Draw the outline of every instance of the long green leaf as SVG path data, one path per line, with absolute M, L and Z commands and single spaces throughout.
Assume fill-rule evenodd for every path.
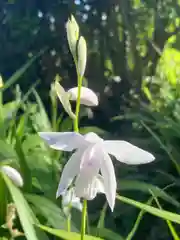
M 121 179 L 119 180 L 118 189 L 121 191 L 125 190 L 129 190 L 136 191 L 136 190 L 150 194 L 150 189 L 154 194 L 155 196 L 159 197 L 168 202 L 176 206 L 176 207 L 180 207 L 180 203 L 179 202 L 164 191 L 158 187 L 151 184 L 146 183 L 144 182 L 133 180 L 121 180 Z
M 91 234 L 96 235 L 105 239 L 106 240 L 124 240 L 124 238 L 118 234 L 114 232 L 109 229 L 103 228 L 96 228 L 92 227 L 90 228 Z
M 134 236 L 138 228 L 143 217 L 146 212 L 143 208 L 139 213 L 135 222 L 131 230 L 126 238 L 126 240 L 130 240 L 133 239 Z M 147 204 L 151 204 L 153 200 L 152 196 L 147 202 Z
M 22 78 L 22 76 L 29 68 L 35 61 L 37 58 L 43 54 L 45 50 L 40 51 L 36 56 L 35 56 L 29 60 L 19 69 L 11 76 L 0 90 L 1 91 L 5 91 L 7 89 L 17 81 L 18 81 L 21 76 Z
M 177 161 L 172 154 L 168 149 L 166 146 L 161 140 L 158 135 L 153 132 L 151 128 L 146 125 L 145 122 L 141 121 L 140 122 L 145 129 L 146 127 L 146 129 L 153 137 L 159 144 L 161 148 L 165 150 L 165 151 L 171 160 L 175 167 L 179 175 L 180 175 L 180 167 Z
M 47 232 L 62 239 L 67 240 L 80 240 L 81 236 L 80 234 L 73 232 L 68 232 L 64 230 L 54 229 L 41 225 L 37 225 L 38 227 Z M 84 240 L 102 240 L 102 238 L 95 237 L 93 236 L 85 235 Z
M 174 240 L 180 240 L 180 239 L 173 225 L 172 225 L 171 221 L 167 220 L 166 221 L 172 236 Z M 162 210 L 162 208 L 158 199 L 153 193 L 154 192 L 151 192 L 153 197 L 154 198 L 156 203 L 158 207 L 158 208 Z
M 153 207 L 143 203 L 135 201 L 136 200 L 130 199 L 128 198 L 123 196 L 117 195 L 116 198 L 121 201 L 128 204 L 140 209 L 142 209 L 147 212 L 151 214 L 166 220 L 169 220 L 176 223 L 180 224 L 180 215 L 164 210 L 161 210 L 157 208 Z
M 35 221 L 32 216 L 31 211 L 28 204 L 24 198 L 22 194 L 18 188 L 14 186 L 14 185 L 11 181 L 5 174 L 1 173 L 8 188 L 12 198 L 16 206 L 17 212 L 27 240 L 38 240 L 35 229 L 33 225 L 33 224 Z
M 44 105 L 39 95 L 35 89 L 32 91 L 36 99 L 37 104 L 39 108 L 39 114 L 40 115 L 36 114 L 36 119 L 38 124 L 40 128 L 42 128 L 41 130 L 39 129 L 41 131 L 51 131 L 52 129 L 51 123 L 47 113 Z
M 20 139 L 18 135 L 16 137 L 16 143 L 15 148 L 16 146 L 16 151 L 18 155 L 21 171 L 24 181 L 24 189 L 29 190 L 31 190 L 32 184 L 31 176 L 31 172 L 27 163 L 26 158 L 26 157 L 22 148 L 22 144 Z
M 5 222 L 7 206 L 6 203 L 7 205 L 7 193 L 5 184 L 4 180 L 0 174 L 0 226 L 4 224 Z

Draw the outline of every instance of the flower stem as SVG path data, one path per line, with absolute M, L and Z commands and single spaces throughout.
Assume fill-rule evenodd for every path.
M 74 121 L 74 130 L 75 132 L 79 132 L 79 128 L 78 126 L 79 122 L 79 118 L 80 104 L 81 89 L 82 83 L 82 77 L 78 75 L 78 94 L 76 104 L 76 109 L 75 113 L 76 117 Z
M 83 202 L 83 209 L 82 213 L 81 228 L 81 240 L 84 240 L 85 233 L 86 227 L 86 221 L 87 207 L 87 200 L 84 199 Z
M 74 130 L 75 132 L 79 132 L 79 120 L 80 104 L 80 99 L 81 93 L 82 81 L 83 77 L 78 74 L 77 73 L 78 83 L 78 94 L 76 104 L 76 112 L 75 110 L 76 119 L 75 117 L 73 124 L 74 122 Z M 86 223 L 87 207 L 87 200 L 83 200 L 83 207 L 81 223 L 81 240 L 84 240 L 84 238 L 86 230 Z
M 69 214 L 67 218 L 67 231 L 70 232 L 71 230 L 71 215 Z

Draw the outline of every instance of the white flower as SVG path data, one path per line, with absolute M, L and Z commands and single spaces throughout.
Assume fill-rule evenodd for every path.
M 9 166 L 3 165 L 5 166 L 3 166 L 0 168 L 2 172 L 8 176 L 13 182 L 16 186 L 21 187 L 23 186 L 23 180 L 19 172 L 15 169 Z
M 87 47 L 86 42 L 84 38 L 84 37 L 81 36 L 79 40 L 77 48 L 78 60 L 77 64 L 78 72 L 81 77 L 83 77 L 85 71 L 87 58 Z
M 70 208 L 71 207 L 78 209 L 80 211 L 82 211 L 82 204 L 80 200 L 80 198 L 75 195 L 74 188 L 71 188 L 62 195 L 62 204 L 63 210 L 68 216 Z
M 80 100 L 81 104 L 91 107 L 89 106 L 97 106 L 98 104 L 98 98 L 96 94 L 90 89 L 85 87 L 81 87 L 81 93 Z M 77 100 L 78 92 L 78 87 L 75 87 L 68 90 L 70 100 L 74 100 L 75 101 Z
M 76 101 L 77 100 L 78 92 L 78 87 L 75 87 L 70 89 L 66 92 L 64 89 L 56 79 L 53 90 L 54 89 L 64 109 L 73 120 L 75 118 L 75 114 L 72 111 L 70 100 Z M 81 87 L 81 90 L 80 103 L 87 106 L 97 106 L 98 104 L 98 98 L 96 94 L 90 89 L 85 87 Z
M 65 193 L 72 182 L 75 178 L 75 193 L 77 197 L 83 197 L 90 200 L 94 198 L 98 192 L 104 192 L 106 196 L 107 200 L 112 211 L 113 211 L 115 202 L 116 188 L 116 181 L 114 169 L 111 158 L 110 158 L 109 154 L 115 156 L 117 160 L 127 164 L 142 164 L 151 162 L 155 159 L 152 154 L 137 147 L 125 141 L 108 141 L 104 140 L 94 133 L 92 132 L 85 135 L 84 136 L 78 133 L 72 132 L 64 132 L 60 133 L 56 132 L 39 132 L 40 136 L 49 144 L 51 148 L 59 150 L 67 151 L 71 151 L 76 150 L 66 164 L 63 170 L 59 184 L 57 192 L 57 197 Z M 100 176 L 99 171 L 101 174 Z
M 84 178 L 86 173 L 85 171 L 83 175 L 83 173 L 78 176 L 76 180 L 76 184 L 75 193 L 76 195 L 85 199 L 90 200 L 94 199 L 96 197 L 97 193 L 103 193 L 105 194 L 104 184 L 104 180 L 102 176 L 99 173 L 96 177 L 95 175 L 87 185 L 87 182 L 82 178 Z M 57 193 L 58 195 L 58 190 Z

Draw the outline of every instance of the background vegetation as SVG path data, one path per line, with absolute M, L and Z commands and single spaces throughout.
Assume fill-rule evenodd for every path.
M 4 83 L 0 93 L 0 164 L 9 164 L 17 168 L 22 174 L 25 184 L 21 191 L 14 186 L 8 178 L 1 179 L 0 198 L 1 207 L 0 216 L 1 224 L 12 222 L 11 211 L 5 212 L 4 202 L 15 202 L 18 214 L 14 226 L 18 231 L 25 232 L 27 240 L 44 239 L 58 239 L 58 234 L 63 239 L 76 239 L 66 233 L 63 237 L 63 231 L 50 229 L 67 229 L 67 220 L 61 208 L 61 199 L 55 200 L 55 194 L 61 170 L 67 159 L 61 152 L 53 151 L 46 146 L 37 135 L 38 131 L 69 131 L 73 128 L 71 121 L 64 112 L 58 100 L 52 95 L 51 86 L 56 74 L 60 75 L 65 89 L 76 85 L 76 73 L 72 57 L 69 51 L 66 37 L 65 24 L 70 14 L 74 15 L 88 44 L 88 59 L 85 83 L 99 94 L 100 104 L 97 108 L 89 109 L 83 109 L 81 116 L 81 134 L 91 130 L 106 138 L 127 140 L 153 153 L 156 158 L 155 162 L 147 166 L 134 167 L 116 163 L 116 175 L 118 179 L 118 194 L 122 196 L 179 214 L 180 214 L 180 196 L 179 192 L 180 182 L 180 35 L 180 0 L 101 0 L 50 0 L 39 1 L 33 0 L 0 0 L 0 70 Z M 128 204 L 126 200 L 117 201 L 113 215 L 106 206 L 104 196 L 99 195 L 93 202 L 88 201 L 89 219 L 89 233 L 107 240 L 126 239 L 135 239 L 160 240 L 179 239 L 180 226 L 152 215 L 153 209 L 143 211 Z M 72 215 L 71 229 L 78 233 L 80 227 L 80 213 L 74 209 Z M 10 232 L 2 226 L 0 232 L 1 239 L 10 239 Z M 180 224 L 180 215 L 171 218 L 168 214 L 170 220 Z M 4 184 L 4 180 L 10 192 L 4 195 L 7 189 Z M 12 239 L 17 232 L 14 231 L 11 234 Z M 18 239 L 26 239 L 23 235 Z

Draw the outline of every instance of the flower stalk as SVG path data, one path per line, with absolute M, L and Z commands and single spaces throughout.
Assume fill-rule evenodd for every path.
M 82 78 L 78 73 L 78 94 L 76 103 L 76 107 L 75 116 L 76 116 L 74 120 L 74 130 L 75 132 L 79 132 L 79 125 L 78 127 L 79 123 L 79 119 L 80 105 L 81 90 L 82 84 Z
M 81 240 L 85 240 L 84 239 L 86 228 L 86 223 L 87 209 L 87 201 L 85 198 L 83 201 L 83 207 L 81 225 Z
M 80 110 L 81 96 L 81 90 L 83 77 L 82 73 L 80 76 L 78 69 L 78 67 L 75 61 L 77 73 L 78 90 L 78 94 L 76 104 L 75 116 L 76 116 L 73 122 L 74 124 L 74 131 L 78 133 L 79 131 L 79 114 Z M 84 238 L 86 230 L 86 221 L 87 205 L 87 200 L 84 199 L 83 202 L 83 208 L 81 222 L 81 240 L 84 240 Z
M 74 130 L 75 132 L 79 132 L 79 119 L 80 105 L 81 89 L 82 85 L 82 81 L 83 77 L 78 74 L 77 73 L 78 79 L 78 95 L 76 103 L 76 107 L 75 116 L 76 116 L 74 120 Z M 81 222 L 81 240 L 85 240 L 84 239 L 86 228 L 86 222 L 87 206 L 87 200 L 84 199 L 83 202 L 83 208 Z

